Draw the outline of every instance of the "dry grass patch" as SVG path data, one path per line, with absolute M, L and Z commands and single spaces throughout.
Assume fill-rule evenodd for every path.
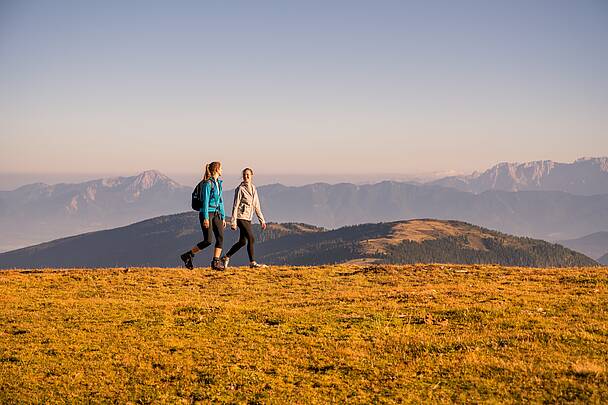
M 467 235 L 467 247 L 476 250 L 487 250 L 482 242 L 482 238 L 495 238 L 495 236 L 484 232 L 480 229 L 465 223 L 449 223 L 444 221 L 426 220 L 411 220 L 397 223 L 393 226 L 389 237 L 370 239 L 362 242 L 362 246 L 365 252 L 369 254 L 376 253 L 386 253 L 386 245 L 397 245 L 404 241 L 421 242 L 452 236 Z
M 608 381 L 605 366 L 608 355 L 608 281 L 607 268 L 540 269 L 450 265 L 368 266 L 339 265 L 315 267 L 274 267 L 264 270 L 234 268 L 221 274 L 203 268 L 191 272 L 180 269 L 121 269 L 0 272 L 0 402 L 179 402 L 299 403 L 442 402 L 562 402 L 573 401 L 602 403 L 608 401 Z

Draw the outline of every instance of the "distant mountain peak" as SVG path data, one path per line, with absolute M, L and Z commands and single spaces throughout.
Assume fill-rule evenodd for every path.
M 556 166 L 556 162 L 549 160 L 537 160 L 539 161 L 522 162 L 524 163 L 516 162 L 502 162 L 497 164 L 484 172 L 474 172 L 474 174 L 481 175 L 485 173 L 498 171 L 506 169 L 507 170 L 514 173 L 522 169 L 543 169 L 549 171 Z
M 118 177 L 101 179 L 93 182 L 99 184 L 103 187 L 108 188 L 125 187 L 128 192 L 137 193 L 153 188 L 158 185 L 163 185 L 172 190 L 180 189 L 182 186 L 157 170 L 146 170 L 134 176 L 128 177 Z
M 601 162 L 602 161 L 607 161 L 608 159 L 608 157 L 591 157 L 585 156 L 575 160 L 575 162 L 595 161 Z
M 608 157 L 582 157 L 571 163 L 561 163 L 550 160 L 540 160 L 522 163 L 502 162 L 495 165 L 483 172 L 475 172 L 467 176 L 448 177 L 434 181 L 431 184 L 453 187 L 463 191 L 478 193 L 490 190 L 517 191 L 532 190 L 562 191 L 574 194 L 591 195 L 608 193 Z
M 147 170 L 135 176 L 132 182 L 132 187 L 138 190 L 147 190 L 153 187 L 158 184 L 165 184 L 171 188 L 178 188 L 181 186 L 175 182 L 165 175 L 160 172 L 156 170 Z
M 152 170 L 146 170 L 137 175 L 138 178 L 159 178 L 164 180 L 169 178 L 165 175 L 159 171 L 154 169 L 150 169 Z
M 599 166 L 600 170 L 604 172 L 608 172 L 608 157 L 583 157 L 578 159 L 573 163 L 585 163 Z
M 35 183 L 27 184 L 19 187 L 13 191 L 22 192 L 36 190 L 45 189 L 49 187 L 51 187 L 47 184 L 42 182 L 37 182 Z

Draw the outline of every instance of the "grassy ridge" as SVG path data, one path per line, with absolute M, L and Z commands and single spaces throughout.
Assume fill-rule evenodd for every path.
M 212 401 L 261 403 L 290 401 L 295 403 L 426 401 L 608 401 L 608 268 L 541 269 L 451 265 L 365 266 L 338 265 L 317 267 L 275 267 L 261 271 L 237 268 L 221 273 L 200 269 L 190 272 L 180 269 L 129 269 L 0 272 L 0 403 L 55 401 L 183 402 Z

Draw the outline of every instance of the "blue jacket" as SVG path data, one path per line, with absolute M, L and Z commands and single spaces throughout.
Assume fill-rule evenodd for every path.
M 223 220 L 225 217 L 224 204 L 222 196 L 222 185 L 223 181 L 218 179 L 217 184 L 212 177 L 210 180 L 203 182 L 201 194 L 202 207 L 199 211 L 203 213 L 204 219 L 209 219 L 209 213 L 219 212 Z

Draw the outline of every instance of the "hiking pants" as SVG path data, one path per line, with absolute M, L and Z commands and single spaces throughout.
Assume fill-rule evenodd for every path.
M 203 227 L 204 221 L 204 216 L 202 212 L 199 212 L 199 219 L 202 231 L 204 236 L 204 240 L 198 243 L 197 247 L 201 250 L 211 245 L 213 240 L 213 235 L 215 235 L 216 241 L 215 248 L 222 248 L 223 244 L 223 222 L 219 213 L 215 212 L 209 214 L 209 227 L 207 228 Z
M 254 245 L 255 239 L 252 230 L 251 225 L 251 221 L 241 219 L 237 219 L 237 225 L 240 231 L 239 240 L 234 244 L 226 255 L 226 256 L 230 257 L 234 254 L 240 249 L 247 243 L 247 249 L 250 262 L 254 261 Z

